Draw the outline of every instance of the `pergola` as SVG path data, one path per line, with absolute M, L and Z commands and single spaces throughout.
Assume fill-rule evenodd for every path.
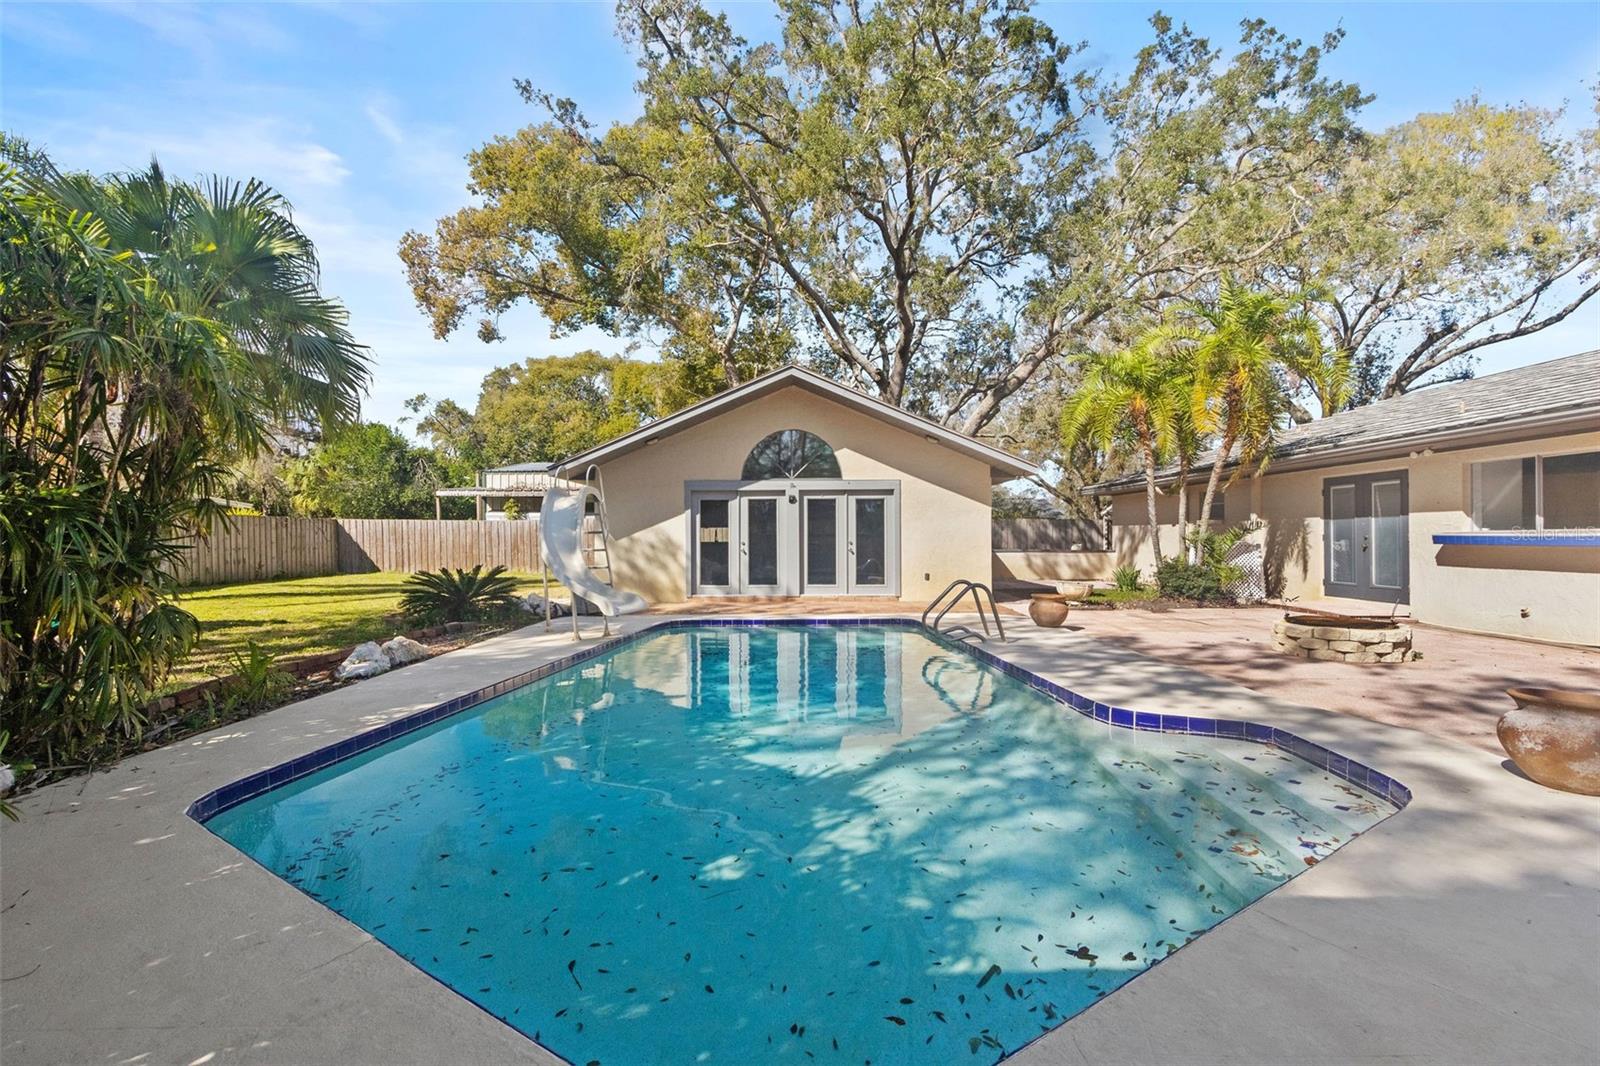
M 525 499 L 538 499 L 544 496 L 553 483 L 553 479 L 546 477 L 504 487 L 484 486 L 442 488 L 434 491 L 436 519 L 442 519 L 442 498 L 473 498 L 475 502 L 475 512 L 477 520 L 483 520 L 485 513 L 485 501 L 487 497 Z

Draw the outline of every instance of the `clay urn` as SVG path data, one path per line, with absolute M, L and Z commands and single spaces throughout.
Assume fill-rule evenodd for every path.
M 1498 739 L 1516 766 L 1531 779 L 1554 789 L 1588 795 L 1600 795 L 1600 692 L 1531 687 L 1506 690 L 1518 706 L 1501 717 L 1497 726 Z
M 1065 622 L 1068 616 L 1070 605 L 1066 597 L 1059 593 L 1035 593 L 1030 599 L 1029 614 L 1036 625 L 1043 627 L 1059 627 Z

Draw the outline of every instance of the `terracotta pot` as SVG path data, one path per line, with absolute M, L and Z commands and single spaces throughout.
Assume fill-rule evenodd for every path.
M 1600 693 L 1543 688 L 1513 688 L 1506 691 L 1518 706 L 1498 721 L 1497 736 L 1516 766 L 1532 779 L 1551 788 L 1587 795 L 1600 795 Z
M 1067 620 L 1070 606 L 1066 598 L 1061 594 L 1037 593 L 1030 598 L 1029 614 L 1036 625 L 1043 627 L 1059 627 Z

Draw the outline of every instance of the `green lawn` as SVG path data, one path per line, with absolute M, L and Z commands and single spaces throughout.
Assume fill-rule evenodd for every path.
M 402 585 L 409 575 L 401 573 L 369 573 L 218 586 L 192 590 L 181 597 L 178 604 L 199 618 L 203 634 L 191 657 L 172 673 L 165 688 L 171 690 L 227 672 L 230 657 L 245 650 L 252 639 L 278 657 L 291 657 L 341 649 L 366 640 L 386 639 L 412 626 L 398 616 Z M 540 575 L 512 573 L 523 593 L 540 589 Z M 565 590 L 552 584 L 552 597 L 565 600 Z

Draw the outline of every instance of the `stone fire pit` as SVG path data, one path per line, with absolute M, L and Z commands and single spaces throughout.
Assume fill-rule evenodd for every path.
M 1359 663 L 1400 663 L 1414 658 L 1411 627 L 1388 620 L 1375 620 L 1305 615 L 1289 615 L 1274 624 L 1275 645 L 1281 650 L 1307 659 Z

